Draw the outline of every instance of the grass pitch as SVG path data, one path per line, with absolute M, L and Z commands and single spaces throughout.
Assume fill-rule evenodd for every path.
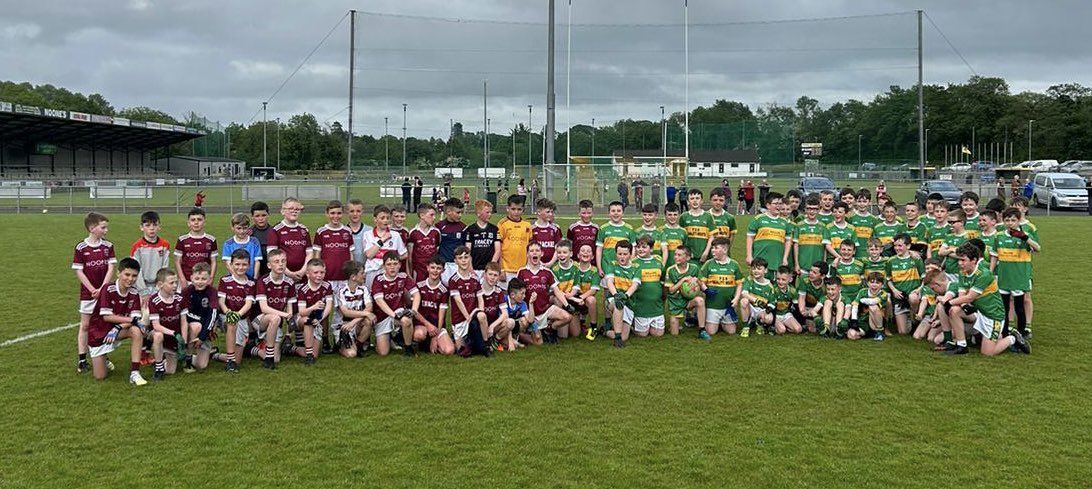
M 1092 343 L 1085 331 L 1092 287 L 1081 269 L 1087 258 L 1084 238 L 1092 234 L 1092 218 L 1032 216 L 1044 239 L 1045 252 L 1036 258 L 1036 310 L 1032 356 L 945 358 L 901 336 L 882 343 L 825 340 L 813 337 L 717 337 L 706 345 L 688 332 L 678 338 L 634 339 L 624 351 L 579 339 L 488 359 L 374 357 L 352 360 L 323 356 L 313 368 L 289 358 L 274 373 L 247 359 L 238 375 L 226 375 L 218 364 L 204 373 L 173 375 L 161 383 L 137 389 L 126 384 L 124 347 L 110 356 L 119 369 L 102 382 L 74 374 L 74 329 L 0 347 L 6 435 L 0 442 L 0 487 L 140 487 L 152 485 L 203 487 L 262 487 L 292 485 L 388 487 L 930 487 L 1086 487 L 1092 478 L 1089 355 Z M 84 236 L 80 216 L 5 216 L 0 248 L 8 254 L 0 312 L 0 341 L 75 321 L 76 280 L 69 267 L 73 244 Z M 137 215 L 113 215 L 109 237 L 123 253 L 139 235 Z M 164 236 L 172 240 L 185 231 L 184 216 L 164 215 Z M 208 229 L 222 242 L 227 236 L 227 216 L 213 215 Z M 322 219 L 310 211 L 303 221 L 314 229 Z

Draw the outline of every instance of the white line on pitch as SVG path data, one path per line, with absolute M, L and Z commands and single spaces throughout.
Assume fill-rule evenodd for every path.
M 46 330 L 39 331 L 8 340 L 0 343 L 0 348 L 5 347 L 35 338 L 78 327 L 79 323 L 73 323 L 71 324 L 65 325 Z

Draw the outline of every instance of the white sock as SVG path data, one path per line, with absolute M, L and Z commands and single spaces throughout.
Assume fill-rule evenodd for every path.
M 1016 340 L 1015 336 L 1009 336 L 1005 338 L 1009 341 L 1008 342 L 1009 346 L 1013 346 L 1016 342 Z

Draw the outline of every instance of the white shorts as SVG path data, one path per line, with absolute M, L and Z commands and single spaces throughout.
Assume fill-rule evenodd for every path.
M 81 314 L 87 314 L 89 315 L 94 313 L 94 310 L 97 304 L 97 299 L 93 299 L 89 300 L 79 300 L 78 312 Z
M 378 322 L 375 328 L 374 333 L 376 337 L 383 335 L 387 335 L 391 334 L 394 330 L 394 317 L 388 317 L 383 320 Z
M 253 322 L 248 323 L 248 328 L 252 326 L 257 333 L 258 340 L 262 340 L 266 339 L 266 330 L 260 328 L 260 325 L 263 324 L 263 318 L 266 316 L 263 314 L 254 319 Z M 284 339 L 284 330 L 279 323 L 275 340 L 278 344 Z
M 465 338 L 468 334 L 470 320 L 466 320 L 456 324 L 452 324 L 452 335 L 454 339 L 459 340 Z M 475 312 L 471 312 L 472 317 Z
M 997 341 L 1001 339 L 1005 324 L 1004 320 L 994 320 L 986 317 L 980 312 L 976 311 L 975 314 L 974 330 L 982 335 L 984 339 Z
M 749 305 L 750 313 L 750 318 L 754 319 L 760 317 L 765 313 L 765 309 L 757 307 L 753 305 Z
M 650 329 L 660 330 L 660 331 L 664 330 L 665 325 L 663 316 L 658 316 L 654 317 L 634 317 L 632 324 L 635 332 L 640 333 L 645 333 Z
M 632 310 L 627 306 L 623 306 L 622 311 L 622 317 L 623 323 L 633 325 L 635 316 Z M 614 305 L 614 301 L 613 298 L 608 299 L 608 303 L 613 309 Z
M 458 269 L 457 265 L 453 262 L 445 262 L 444 269 L 441 274 L 441 283 L 447 284 L 451 277 L 456 274 Z
M 706 308 L 706 323 L 715 325 L 724 324 L 733 324 L 737 322 L 738 318 L 733 308 L 730 307 L 726 309 Z
M 106 355 L 114 351 L 116 343 L 120 338 L 113 343 L 105 343 L 105 342 L 101 345 L 96 347 L 92 346 L 89 347 L 89 354 L 91 358 L 94 358 Z
M 790 312 L 791 313 L 780 314 L 776 314 L 775 317 L 775 322 L 785 322 L 789 320 L 794 318 L 793 314 Z
M 1013 291 L 999 290 L 1000 294 L 1011 295 L 1017 297 L 1022 297 L 1025 293 L 1025 291 L 1021 291 L 1019 290 Z
M 250 325 L 248 319 L 240 319 L 236 324 L 235 345 L 242 345 L 246 343 L 247 338 L 249 335 L 249 331 Z M 225 326 L 226 329 L 226 323 Z
M 549 317 L 556 311 L 561 310 L 555 305 L 550 305 L 543 313 L 536 316 L 535 321 L 538 326 L 539 330 L 549 327 Z

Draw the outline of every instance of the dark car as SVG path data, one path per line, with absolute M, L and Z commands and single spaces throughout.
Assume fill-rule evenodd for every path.
M 950 180 L 925 180 L 917 190 L 915 194 L 915 199 L 919 204 L 923 206 L 931 193 L 939 193 L 948 203 L 958 205 L 963 191 Z
M 805 199 L 812 194 L 817 194 L 824 190 L 837 191 L 834 183 L 830 178 L 822 176 L 812 176 L 810 177 L 801 178 L 798 188 L 799 192 L 803 195 Z

